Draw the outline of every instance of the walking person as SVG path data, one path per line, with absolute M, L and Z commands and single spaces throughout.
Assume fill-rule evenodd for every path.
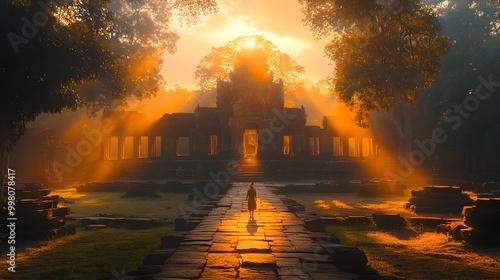
M 250 220 L 254 220 L 254 210 L 256 209 L 256 205 L 257 195 L 255 188 L 254 190 L 254 185 L 252 182 L 247 192 L 246 199 L 248 202 L 248 208 L 250 216 Z

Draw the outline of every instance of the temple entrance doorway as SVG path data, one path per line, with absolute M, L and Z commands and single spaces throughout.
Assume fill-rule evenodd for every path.
M 243 152 L 245 157 L 254 157 L 257 155 L 258 147 L 258 133 L 256 129 L 245 129 L 244 133 L 243 142 Z

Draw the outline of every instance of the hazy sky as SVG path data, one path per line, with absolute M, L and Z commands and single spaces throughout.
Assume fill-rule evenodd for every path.
M 298 0 L 219 0 L 219 13 L 203 17 L 198 25 L 191 27 L 179 27 L 178 30 L 181 37 L 177 44 L 179 50 L 173 55 L 166 54 L 164 58 L 164 66 L 162 73 L 166 81 L 166 88 L 172 88 L 176 83 L 184 87 L 195 88 L 194 74 L 196 67 L 204 56 L 210 53 L 212 47 L 224 46 L 228 42 L 241 36 L 262 35 L 268 40 L 272 41 L 280 50 L 288 54 L 300 64 L 305 67 L 304 79 L 308 79 L 314 82 L 326 76 L 331 74 L 333 68 L 328 59 L 324 57 L 323 48 L 327 40 L 315 41 L 308 27 L 301 22 L 303 17 Z

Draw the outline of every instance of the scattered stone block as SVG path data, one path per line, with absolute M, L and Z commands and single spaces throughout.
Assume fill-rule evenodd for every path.
M 173 255 L 175 249 L 157 249 L 146 256 L 142 261 L 144 265 L 162 265 L 169 257 Z
M 364 267 L 368 261 L 366 256 L 364 252 L 357 247 L 339 244 L 335 244 L 331 243 L 332 244 L 323 244 L 323 248 L 324 247 L 328 255 L 332 256 L 336 263 L 340 267 Z
M 317 217 L 311 216 L 303 219 L 304 225 L 305 228 L 312 232 L 324 232 L 325 230 L 325 225 L 321 219 Z
M 70 215 L 70 208 L 68 207 L 60 207 L 56 208 L 52 208 L 53 216 L 62 217 L 67 216 L 65 215 Z
M 174 226 L 175 224 L 175 231 L 189 231 L 194 229 L 200 224 L 200 220 L 195 220 L 191 218 L 187 219 L 183 218 L 176 218 L 175 221 Z
M 436 228 L 440 225 L 449 223 L 449 222 L 441 218 L 435 217 L 411 217 L 410 220 L 410 224 L 414 226 L 419 226 L 429 228 Z
M 462 192 L 462 188 L 454 186 L 424 186 L 422 190 L 414 190 L 411 192 L 412 196 L 405 205 L 405 208 L 416 213 L 460 213 L 463 207 L 468 205 L 472 205 L 473 203 L 472 199 L 466 194 Z
M 93 224 L 91 225 L 87 225 L 86 228 L 88 230 L 99 230 L 107 228 L 107 226 L 106 225 L 98 224 Z
M 178 247 L 181 242 L 183 242 L 185 237 L 187 233 L 185 232 L 175 232 L 175 231 L 171 233 L 162 237 L 161 238 L 162 247 L 165 248 L 174 248 Z
M 343 219 L 342 224 L 353 225 L 359 225 L 363 224 L 364 225 L 368 224 L 372 224 L 372 219 L 371 221 L 370 217 L 364 216 L 349 216 Z
M 325 226 L 330 226 L 339 225 L 341 224 L 343 219 L 338 217 L 320 217 L 320 218 Z
M 406 220 L 398 214 L 389 214 L 373 213 L 372 216 L 374 223 L 379 227 L 381 227 L 389 229 L 397 229 L 404 228 L 406 225 Z

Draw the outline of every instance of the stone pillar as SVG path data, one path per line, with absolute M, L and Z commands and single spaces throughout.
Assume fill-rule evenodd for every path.
M 134 134 L 133 139 L 133 154 L 132 158 L 136 158 L 135 159 L 140 157 L 140 136 L 135 136 Z
M 103 136 L 103 140 L 101 146 L 101 160 L 106 160 L 110 158 L 110 136 L 106 134 L 106 135 Z
M 349 152 L 349 137 L 341 137 L 341 145 L 342 145 L 341 149 L 343 149 L 343 155 L 345 158 L 349 158 L 350 157 Z
M 121 135 L 119 135 L 117 136 L 118 140 L 117 151 L 118 151 L 117 155 L 117 159 L 120 160 L 122 160 L 124 157 L 124 137 Z
M 149 157 L 151 158 L 155 157 L 156 153 L 155 138 L 157 137 L 150 135 L 148 135 L 148 147 Z

